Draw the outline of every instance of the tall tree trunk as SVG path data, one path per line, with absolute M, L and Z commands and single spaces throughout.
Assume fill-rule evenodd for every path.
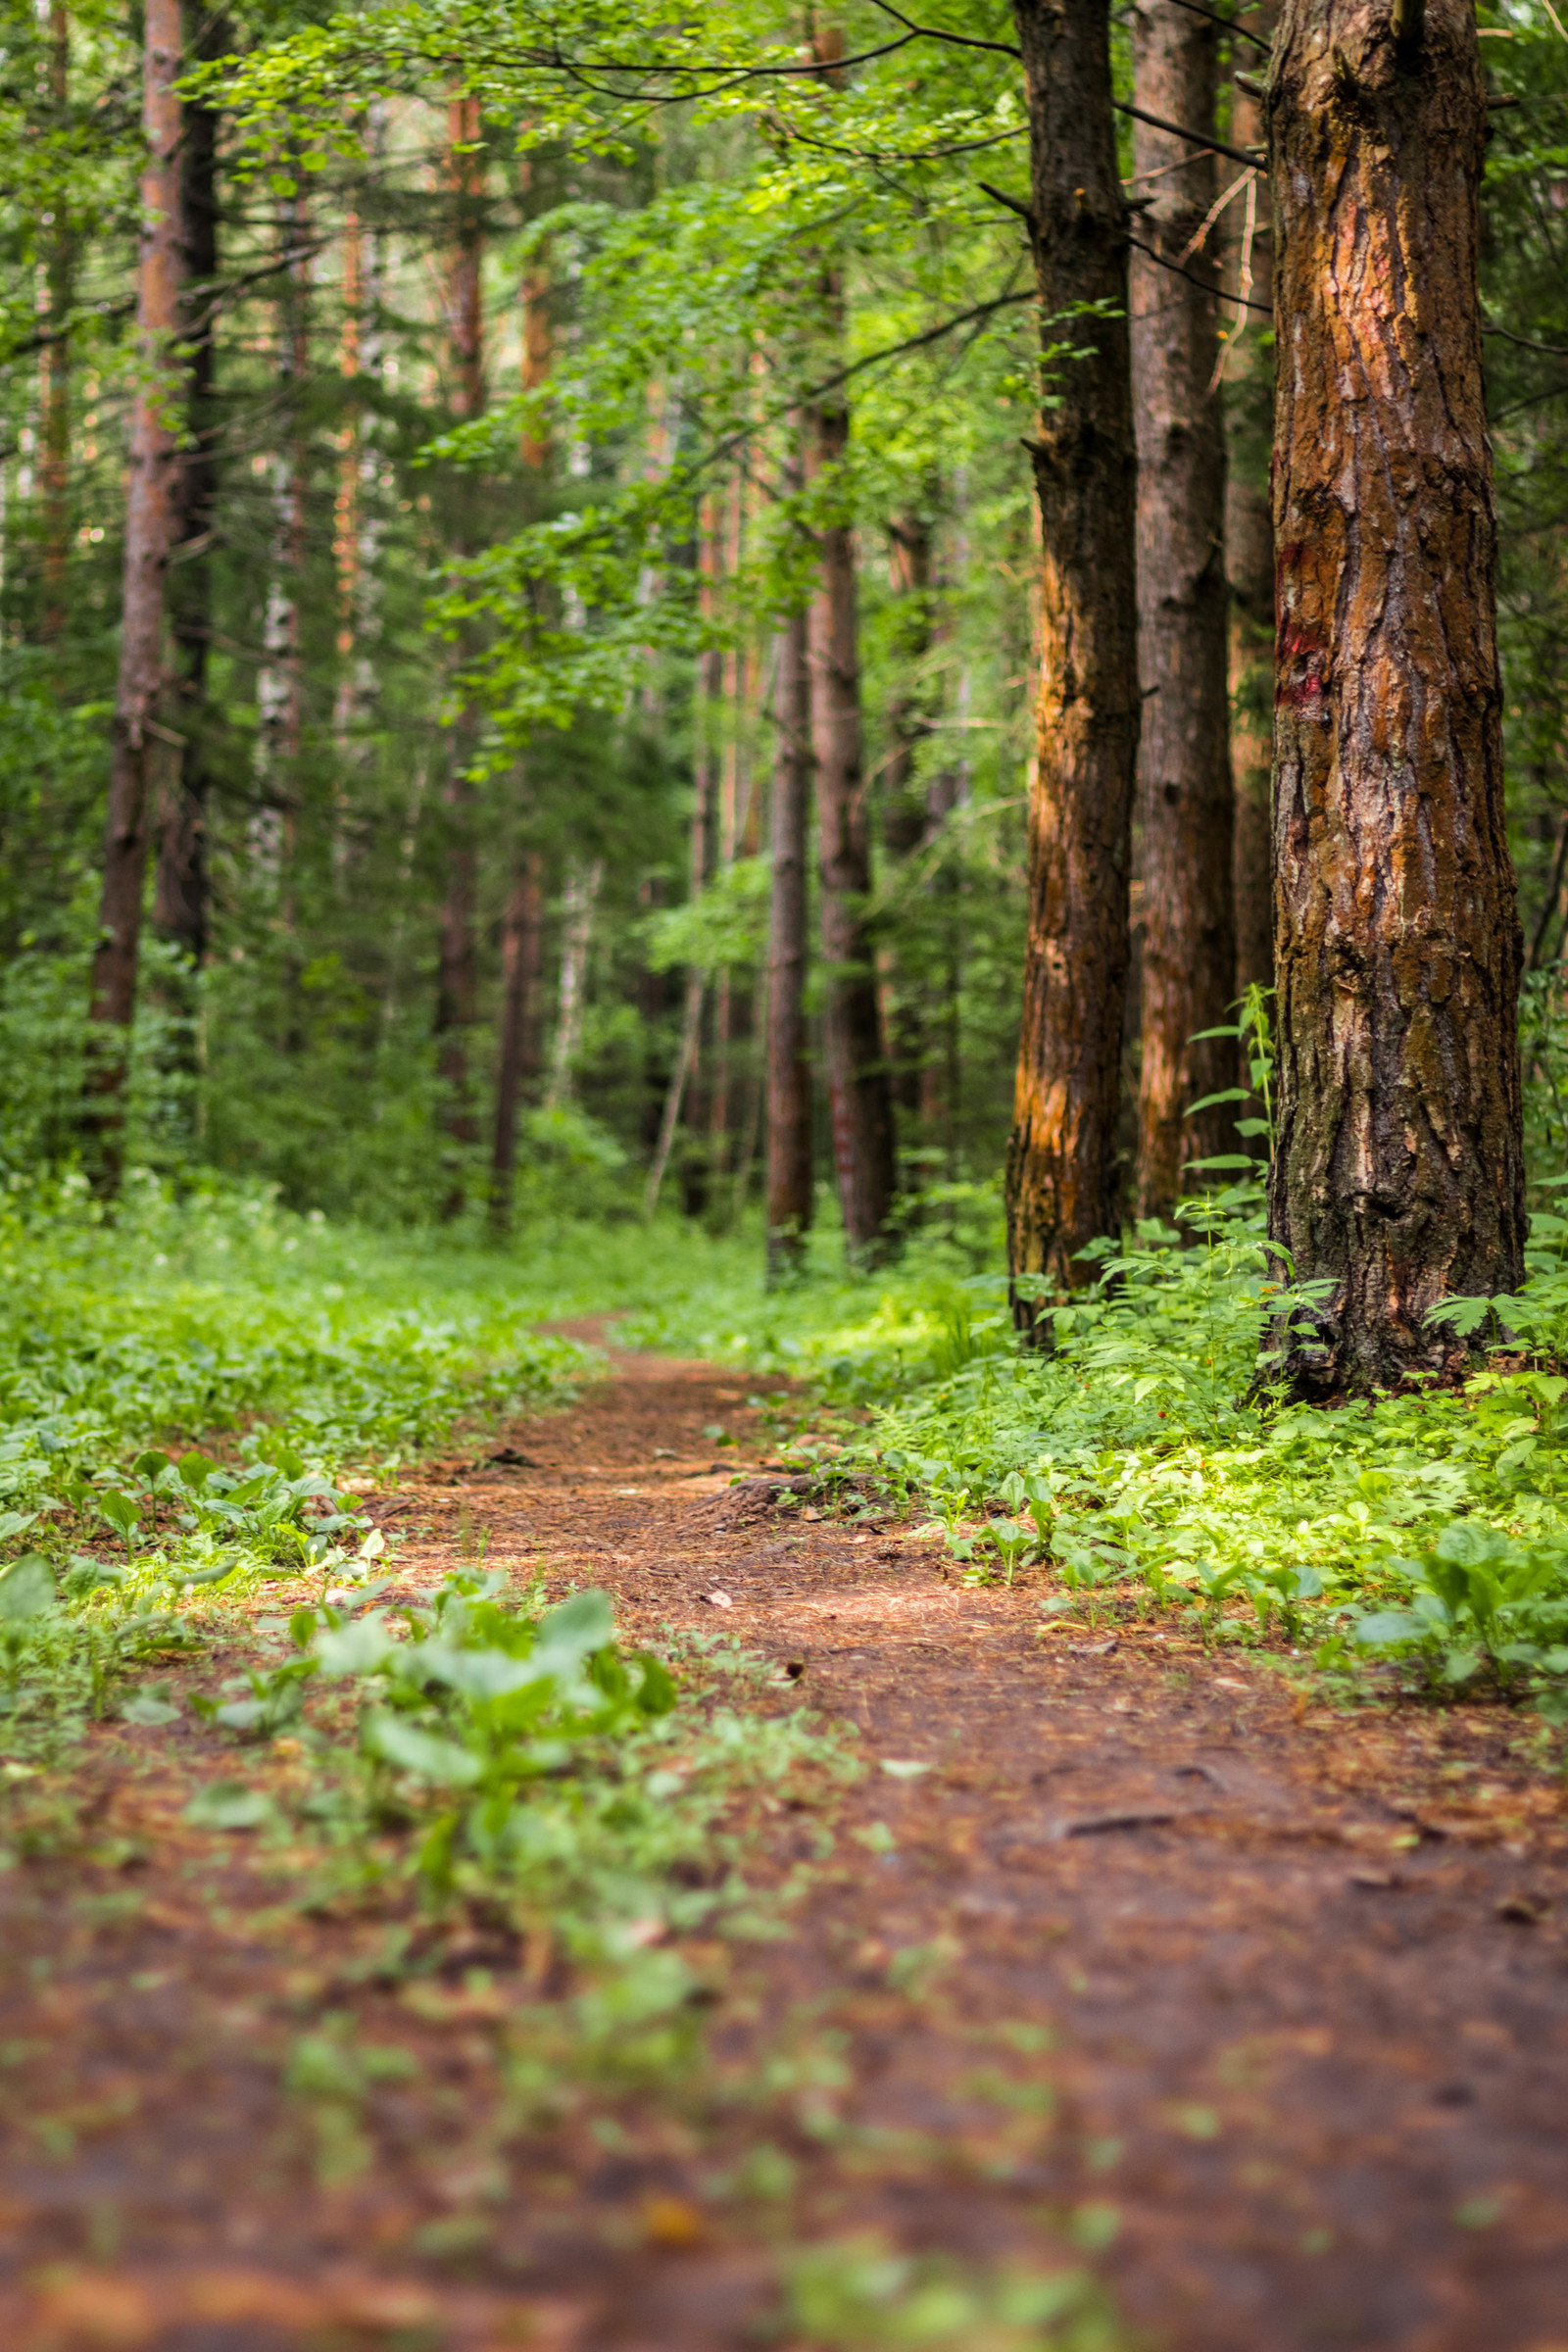
M 1272 275 L 1271 212 L 1266 174 L 1256 172 L 1225 210 L 1224 272 L 1227 292 L 1241 298 L 1225 350 L 1227 451 L 1225 534 L 1230 596 L 1229 674 L 1235 820 L 1233 860 L 1236 918 L 1236 994 L 1273 984 L 1272 908 L 1273 885 L 1269 809 L 1272 750 L 1274 566 L 1268 481 L 1270 428 L 1267 361 L 1245 298 L 1266 298 Z M 1262 145 L 1266 128 L 1259 100 L 1238 80 L 1232 90 L 1231 142 L 1245 149 Z M 1273 32 L 1275 0 L 1266 1 L 1248 21 L 1259 36 Z
M 502 923 L 502 1011 L 493 1126 L 489 1210 L 492 1231 L 500 1237 L 510 1228 L 514 1178 L 517 1120 L 521 1102 L 535 1095 L 541 1070 L 540 980 L 544 914 L 544 859 L 538 848 L 528 847 L 520 855 Z M 552 359 L 548 278 L 543 255 L 536 257 L 524 281 L 523 390 L 539 389 L 548 381 Z M 547 438 L 525 436 L 521 453 L 540 489 L 547 483 L 551 455 Z
M 469 1062 L 472 1033 L 478 1017 L 477 889 L 474 790 L 468 770 L 472 754 L 472 715 L 465 710 L 455 728 L 442 798 L 446 856 L 446 883 L 439 923 L 439 959 L 435 1025 L 442 1098 L 440 1123 L 450 1149 L 451 1177 L 441 1208 L 447 1219 L 461 1212 L 466 1193 L 464 1159 L 480 1139 Z M 482 329 L 482 157 L 470 151 L 482 128 L 477 97 L 454 99 L 449 110 L 449 173 L 455 213 L 455 238 L 448 282 L 448 322 L 454 416 L 464 422 L 482 415 L 485 397 Z M 467 478 L 457 485 L 461 513 L 454 538 L 457 555 L 472 554 L 477 535 L 476 484 Z
M 71 314 L 74 298 L 74 243 L 70 220 L 63 209 L 57 212 L 45 242 L 49 335 L 41 354 L 40 483 L 43 530 L 43 607 L 41 634 L 44 643 L 57 643 L 66 631 L 71 498 Z M 69 136 L 70 16 L 64 0 L 50 0 L 47 48 L 49 104 L 62 140 Z
M 928 516 L 916 514 L 891 524 L 891 575 L 896 604 L 896 686 L 887 711 L 888 749 L 883 773 L 881 833 L 884 849 L 895 870 L 919 853 L 929 836 L 928 810 L 916 777 L 919 749 L 931 730 L 929 701 L 921 671 L 933 640 L 932 529 Z M 890 1044 L 891 1083 L 897 1113 L 912 1127 L 919 1117 L 927 1046 L 924 1014 L 925 975 L 900 967 L 897 956 L 889 949 L 883 960 L 887 1004 L 883 1026 Z
M 179 464 L 172 344 L 179 328 L 184 272 L 179 154 L 183 112 L 174 88 L 182 66 L 179 0 L 145 0 L 142 119 L 148 151 L 141 178 L 136 301 L 137 382 L 131 418 L 121 649 L 112 746 L 99 938 L 93 963 L 84 1126 L 94 1184 L 106 1198 L 118 1192 L 123 1162 L 123 1094 L 136 986 L 154 764 L 166 680 L 164 637 L 167 566 L 179 525 Z
M 1122 1015 L 1127 967 L 1131 823 L 1139 732 L 1135 546 L 1136 459 L 1129 375 L 1126 213 L 1118 181 L 1111 101 L 1107 0 L 1013 0 L 1024 65 L 1032 168 L 1032 240 L 1047 351 L 1063 339 L 1088 356 L 1051 359 L 1053 405 L 1042 410 L 1034 460 L 1044 535 L 1039 759 L 1030 808 L 1030 906 L 1019 1057 L 1006 1190 L 1015 1322 L 1034 1333 L 1039 1290 L 1067 1291 L 1090 1278 L 1077 1252 L 1120 1227 L 1116 1147 Z M 1052 322 L 1078 304 L 1102 306 L 1061 329 Z
M 1139 759 L 1139 858 L 1143 890 L 1137 1202 L 1140 1217 L 1170 1218 L 1188 1160 L 1235 1150 L 1234 1105 L 1220 1105 L 1188 1119 L 1186 1105 L 1235 1084 L 1236 1053 L 1231 1040 L 1194 1037 L 1224 1023 L 1234 988 L 1233 799 L 1228 732 L 1223 423 L 1217 389 L 1216 273 L 1200 240 L 1216 193 L 1213 156 L 1192 153 L 1192 142 L 1137 122 L 1134 146 L 1146 252 L 1130 256 L 1131 356 L 1138 455 L 1137 561 L 1140 677 L 1146 694 Z M 1167 0 L 1142 0 L 1134 19 L 1135 99 L 1147 113 L 1202 131 L 1213 123 L 1219 35 L 1214 22 Z
M 605 870 L 604 858 L 596 858 L 589 865 L 569 870 L 564 892 L 561 976 L 559 989 L 557 1034 L 547 1100 L 552 1105 L 571 1099 L 574 1091 L 575 1069 L 580 1054 L 594 918 Z
M 496 1091 L 489 1214 L 492 1231 L 499 1237 L 511 1229 L 518 1114 L 521 1103 L 536 1092 L 540 1071 L 540 979 L 542 960 L 544 895 L 544 860 L 541 851 L 531 848 L 521 856 L 502 918 L 502 1016 Z
M 811 784 L 811 713 L 806 615 L 791 615 L 779 637 L 775 680 L 776 747 L 770 809 L 771 862 L 766 1014 L 766 1211 L 768 1279 L 775 1282 L 800 1268 L 813 1209 L 812 1102 L 805 1009 L 808 818 Z
M 210 929 L 206 810 L 211 783 L 205 728 L 213 578 L 211 542 L 218 487 L 215 443 L 215 291 L 219 264 L 217 152 L 218 115 L 208 107 L 186 103 L 181 160 L 184 232 L 192 313 L 185 339 L 189 360 L 186 447 L 180 469 L 179 559 L 171 579 L 172 631 L 174 654 L 174 715 L 181 742 L 166 772 L 155 885 L 154 925 L 160 937 L 177 948 L 191 983 L 207 958 Z M 186 0 L 187 52 L 205 62 L 220 56 L 226 44 L 225 27 Z M 192 1025 L 183 1044 L 184 1059 L 194 1075 L 195 1037 Z M 191 985 L 180 1007 L 193 1023 L 196 999 Z
M 701 973 L 688 976 L 688 1016 L 695 1002 L 697 1026 L 685 1077 L 685 1139 L 678 1166 L 683 1213 L 689 1217 L 702 1216 L 709 1207 L 711 1142 L 710 1106 L 714 998 Z M 690 896 L 694 903 L 713 870 L 719 815 L 720 760 L 718 718 L 723 679 L 723 654 L 715 645 L 699 660 L 695 710 L 694 808 L 691 842 Z M 718 503 L 712 497 L 703 503 L 699 530 L 700 612 L 706 623 L 716 614 L 715 585 L 720 562 Z M 709 1054 L 704 1054 L 704 1028 L 708 1033 Z
M 897 1182 L 892 1096 L 881 1030 L 873 946 L 866 911 L 871 880 L 869 828 L 863 768 L 857 579 L 852 532 L 848 520 L 829 520 L 818 526 L 818 583 L 808 613 L 808 643 L 819 841 L 822 948 L 825 966 L 824 1035 L 835 1170 L 848 1252 L 854 1263 L 873 1264 L 884 1251 Z M 808 415 L 808 473 L 836 475 L 848 452 L 849 411 L 835 394 L 813 406 Z M 836 327 L 842 312 L 842 289 L 836 270 L 823 274 L 824 308 Z
M 1426 1312 L 1446 1296 L 1507 1293 L 1520 1281 L 1525 1220 L 1517 1005 L 1521 943 L 1504 823 L 1500 688 L 1495 629 L 1495 531 L 1482 369 L 1477 194 L 1486 134 L 1486 98 L 1470 0 L 1435 0 L 1391 14 L 1383 0 L 1285 0 L 1271 72 L 1269 104 L 1275 230 L 1276 462 L 1273 504 L 1279 605 L 1274 790 L 1280 1135 L 1271 1192 L 1271 1230 L 1300 1280 L 1332 1283 L 1332 1293 L 1276 1334 L 1285 1380 L 1308 1396 L 1386 1387 L 1446 1368 L 1457 1348 Z
M 335 845 L 339 864 L 344 851 L 343 821 L 346 774 L 359 715 L 357 626 L 361 588 L 361 515 L 362 457 L 358 385 L 363 360 L 364 238 L 359 213 L 351 207 L 344 219 L 341 245 L 341 296 L 343 311 L 338 372 L 347 390 L 344 416 L 337 437 L 338 455 L 333 538 L 337 615 L 335 650 L 338 667 L 332 721 L 334 750 L 337 763 Z
M 285 1050 L 296 1050 L 300 1041 L 296 959 L 292 936 L 295 926 L 304 705 L 304 673 L 301 604 L 308 538 L 310 449 L 306 405 L 310 366 L 310 270 L 306 206 L 297 195 L 285 201 L 283 212 L 284 270 L 276 308 L 279 388 L 283 392 L 284 437 L 272 458 L 273 543 L 264 618 L 263 661 L 258 678 L 257 770 L 262 808 L 252 833 L 259 869 L 276 890 L 285 959 Z

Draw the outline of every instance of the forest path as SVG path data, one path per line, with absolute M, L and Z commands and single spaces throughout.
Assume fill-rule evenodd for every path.
M 812 2001 L 847 2041 L 846 2116 L 867 2131 L 849 2167 L 824 2149 L 822 2215 L 980 2257 L 1025 2251 L 1043 2222 L 1093 2241 L 1117 2223 L 1102 2268 L 1126 2315 L 1171 2352 L 1297 2352 L 1327 2345 L 1440 2352 L 1565 2352 L 1568 2328 L 1568 1828 L 1560 1785 L 1519 1761 L 1517 1721 L 1485 1706 L 1360 1716 L 1309 1707 L 1268 1667 L 1140 1623 L 1040 1627 L 1044 1579 L 966 1590 L 944 1574 L 938 1546 L 890 1520 L 877 1529 L 767 1510 L 718 1469 L 711 1426 L 737 1438 L 737 1470 L 760 1455 L 745 1374 L 618 1353 L 613 1376 L 571 1413 L 535 1422 L 513 1441 L 536 1467 L 477 1469 L 422 1503 L 436 1558 L 455 1512 L 489 1531 L 489 1559 L 608 1587 L 629 1638 L 717 1629 L 800 1673 L 802 1703 L 858 1727 L 870 1770 L 847 1804 L 862 1851 L 830 1873 L 768 1966 L 767 2015 Z M 697 2252 L 671 2267 L 634 2340 L 662 2352 L 744 2342 L 720 2322 Z M 986 2180 L 985 2130 L 973 2091 L 988 2031 L 1010 2022 L 1025 2050 L 1052 2036 L 1052 2055 L 1005 2066 L 1021 2103 L 1004 2180 Z M 953 2166 L 897 2147 L 909 2132 L 951 2142 Z M 886 1775 L 882 1758 L 930 1767 L 916 1778 Z M 1026 2096 L 1049 2082 L 1054 2122 Z
M 580 1400 L 410 1476 L 371 1509 L 402 1536 L 398 1585 L 424 1588 L 478 1549 L 521 1580 L 609 1588 L 627 1639 L 722 1634 L 799 1673 L 737 1689 L 737 1703 L 855 1723 L 866 1773 L 829 1811 L 838 1835 L 782 1940 L 705 1951 L 717 1984 L 710 2041 L 721 2065 L 773 2056 L 770 2096 L 704 2125 L 691 2083 L 620 2090 L 558 2133 L 495 2120 L 508 2007 L 537 1997 L 505 1956 L 458 1952 L 434 1985 L 377 1977 L 385 1929 L 289 1902 L 288 1853 L 183 1826 L 191 1787 L 228 1772 L 285 1781 L 300 1763 L 237 1750 L 195 1724 L 104 1727 L 76 1773 L 74 1802 L 95 1836 L 0 1877 L 0 2345 L 32 2352 L 274 2352 L 367 2344 L 461 2352 L 747 2352 L 786 2242 L 816 2244 L 867 2230 L 984 2268 L 1086 2260 L 1106 2281 L 1142 2352 L 1565 2352 L 1568 2333 L 1568 1850 L 1561 1787 L 1516 1753 L 1529 1726 L 1485 1706 L 1347 1716 L 1304 1704 L 1268 1666 L 1152 1625 L 1040 1627 L 1044 1581 L 964 1590 L 908 1522 L 870 1526 L 782 1512 L 712 1466 L 720 1424 L 742 1469 L 763 1458 L 746 1374 L 621 1353 Z M 319 2075 L 330 2034 L 347 2050 L 416 2040 L 418 2076 L 365 2090 L 374 2145 L 321 2184 L 305 2130 L 354 2155 L 354 2102 Z M 760 1878 L 816 1850 L 811 1815 L 774 1804 Z M 925 2341 L 845 2324 L 784 2338 L 815 2352 Z

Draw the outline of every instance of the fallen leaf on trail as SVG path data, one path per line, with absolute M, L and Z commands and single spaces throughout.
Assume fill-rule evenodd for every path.
M 706 2234 L 706 2224 L 700 2211 L 686 2200 L 667 2195 L 656 2195 L 647 2199 L 642 2208 L 642 2225 L 645 2237 L 649 2243 L 673 2248 L 691 2247 L 701 2243 Z
M 1353 1887 L 1370 1890 L 1401 1889 L 1406 1882 L 1396 1871 L 1362 1870 L 1348 1873 L 1347 1884 Z
M 731 1596 L 721 1591 L 716 1590 L 701 1596 L 708 1604 L 725 1608 L 733 1607 Z
M 1237 1679 L 1221 1676 L 1213 1678 L 1215 1687 L 1228 1690 L 1244 1691 L 1250 1687 L 1243 1681 Z
M 906 1759 L 882 1758 L 880 1762 L 881 1770 L 894 1779 L 913 1779 L 932 1770 L 933 1766 L 927 1762 Z

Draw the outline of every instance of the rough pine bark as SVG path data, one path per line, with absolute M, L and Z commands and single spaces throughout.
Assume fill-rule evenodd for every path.
M 1274 563 L 1268 476 L 1270 431 L 1268 380 L 1258 316 L 1239 300 L 1226 347 L 1225 388 L 1227 444 L 1225 541 L 1230 599 L 1229 668 L 1232 771 L 1235 801 L 1233 851 L 1236 950 L 1235 993 L 1273 985 L 1271 789 L 1274 625 Z M 1267 176 L 1260 171 L 1228 202 L 1222 218 L 1226 294 L 1267 302 L 1272 273 L 1272 219 Z M 1267 132 L 1260 99 L 1240 80 L 1233 81 L 1230 141 L 1244 150 L 1261 146 Z M 1245 20 L 1259 37 L 1273 33 L 1275 0 L 1266 0 Z M 1255 82 L 1260 57 L 1238 44 L 1238 61 Z
M 896 1186 L 893 1103 L 880 1022 L 873 946 L 866 915 L 871 877 L 860 700 L 857 577 L 852 532 L 848 520 L 829 520 L 818 526 L 818 577 L 807 622 L 818 826 L 824 994 L 824 1044 L 836 1179 L 849 1255 L 858 1264 L 874 1263 L 885 1249 Z M 832 396 L 808 412 L 808 469 L 815 476 L 836 472 L 846 454 L 849 430 L 848 406 Z M 826 308 L 836 318 L 842 297 L 835 272 L 825 277 Z
M 1139 730 L 1135 557 L 1136 460 L 1128 360 L 1126 213 L 1118 180 L 1111 100 L 1107 0 L 1015 0 L 1029 117 L 1032 187 L 1030 227 L 1046 348 L 1062 341 L 1089 356 L 1049 360 L 1053 405 L 1042 410 L 1033 456 L 1043 527 L 1042 676 L 1038 714 L 1039 760 L 1029 812 L 1030 899 L 1018 1071 L 1005 1185 L 1015 1321 L 1032 1334 L 1041 1315 L 1033 1293 L 1081 1286 L 1091 1272 L 1076 1253 L 1120 1222 L 1116 1140 L 1122 1017 L 1127 966 L 1131 823 Z M 1075 305 L 1102 307 L 1056 323 Z
M 1470 0 L 1434 0 L 1394 20 L 1384 0 L 1285 0 L 1268 93 L 1275 229 L 1277 649 L 1274 801 L 1280 1134 L 1271 1194 L 1271 1230 L 1298 1279 L 1333 1287 L 1275 1333 L 1279 1366 L 1293 1391 L 1308 1396 L 1385 1388 L 1446 1369 L 1456 1349 L 1426 1313 L 1446 1295 L 1492 1295 L 1518 1284 L 1525 1223 L 1516 1013 L 1521 946 L 1504 820 L 1495 598 L 1495 529 L 1484 403 L 1477 270 L 1478 187 L 1486 131 L 1486 98 Z
M 179 456 L 171 348 L 179 325 L 185 272 L 179 154 L 183 113 L 175 87 L 181 65 L 180 0 L 147 0 L 144 16 L 143 124 L 148 150 L 141 177 L 136 295 L 137 376 L 131 416 L 122 622 L 97 947 L 93 960 L 83 1126 L 93 1182 L 106 1198 L 118 1192 L 123 1157 L 123 1091 L 136 988 L 152 793 L 166 686 L 166 574 L 179 524 Z
M 805 612 L 791 616 L 779 636 L 775 683 L 776 746 L 770 811 L 770 899 L 766 984 L 766 1214 L 768 1278 L 775 1282 L 799 1268 L 813 1211 L 812 1102 L 806 1021 L 808 846 L 811 783 L 810 696 Z
M 1137 1202 L 1139 1216 L 1170 1218 L 1188 1160 L 1236 1149 L 1233 1104 L 1186 1117 L 1187 1106 L 1236 1083 L 1235 1043 L 1197 1036 L 1225 1022 L 1234 985 L 1233 802 L 1228 727 L 1223 421 L 1216 381 L 1218 278 L 1202 232 L 1217 192 L 1214 158 L 1141 121 L 1135 125 L 1135 169 L 1146 205 L 1130 268 L 1131 357 L 1138 456 L 1137 556 L 1140 675 L 1145 693 L 1139 762 L 1138 849 L 1143 890 Z M 1164 0 L 1144 0 L 1134 17 L 1135 92 L 1145 112 L 1201 130 L 1213 124 L 1219 34 L 1213 21 Z

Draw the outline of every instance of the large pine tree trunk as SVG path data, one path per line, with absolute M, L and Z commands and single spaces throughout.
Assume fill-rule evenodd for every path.
M 1133 149 L 1140 189 L 1149 195 L 1139 233 L 1151 251 L 1130 257 L 1131 351 L 1138 456 L 1139 672 L 1147 697 L 1142 719 L 1138 807 L 1143 906 L 1137 1200 L 1140 1217 L 1170 1217 L 1189 1159 L 1235 1149 L 1232 1105 L 1185 1117 L 1186 1105 L 1235 1084 L 1236 1054 L 1230 1040 L 1193 1038 L 1225 1022 L 1234 987 L 1233 792 L 1229 765 L 1223 426 L 1217 389 L 1216 271 L 1200 236 L 1217 190 L 1213 157 L 1192 153 L 1191 143 L 1138 122 Z M 1135 97 L 1146 112 L 1200 130 L 1212 123 L 1217 80 L 1217 26 L 1170 0 L 1143 0 L 1135 18 Z
M 1139 730 L 1135 552 L 1136 460 L 1128 358 L 1126 215 L 1116 171 L 1106 0 L 1014 0 L 1026 80 L 1032 171 L 1032 235 L 1045 344 L 1066 342 L 1090 356 L 1051 361 L 1053 405 L 1042 410 L 1034 464 L 1045 536 L 1039 758 L 1030 809 L 1030 905 L 1018 1070 L 1007 1174 L 1009 1259 L 1019 1327 L 1033 1332 L 1039 1312 L 1028 1292 L 1081 1286 L 1090 1274 L 1076 1254 L 1095 1238 L 1117 1232 L 1120 1210 L 1116 1151 L 1122 1015 L 1127 967 L 1131 823 Z M 1052 324 L 1074 304 L 1102 304 L 1102 314 Z
M 768 1275 L 774 1281 L 799 1268 L 813 1209 L 811 1085 L 807 1050 L 806 1016 L 808 845 L 811 781 L 810 700 L 806 615 L 790 617 L 779 637 L 775 682 L 776 746 L 770 814 L 771 859 L 766 1015 L 766 1208 Z
M 848 1251 L 855 1263 L 873 1263 L 884 1250 L 896 1185 L 892 1096 L 881 1030 L 873 949 L 866 913 L 871 881 L 869 829 L 863 767 L 857 580 L 852 533 L 848 521 L 831 520 L 818 527 L 818 580 L 807 620 L 819 841 L 822 949 L 825 966 L 824 1036 L 835 1167 Z M 814 475 L 838 471 L 846 453 L 849 430 L 848 407 L 834 395 L 809 412 L 808 466 Z M 842 300 L 836 274 L 827 273 L 826 309 L 836 319 Z
M 1385 0 L 1285 0 L 1269 84 L 1278 344 L 1274 518 L 1279 603 L 1274 788 L 1280 1133 L 1271 1197 L 1271 1228 L 1299 1279 L 1331 1282 L 1332 1293 L 1279 1335 L 1286 1379 L 1307 1396 L 1383 1387 L 1445 1368 L 1454 1348 L 1424 1317 L 1445 1295 L 1494 1295 L 1518 1283 L 1525 1224 L 1516 1011 L 1521 947 L 1505 830 L 1494 590 L 1495 533 L 1481 365 L 1477 197 L 1487 106 L 1470 0 L 1434 0 L 1406 14 L 1399 43 Z
M 1231 753 L 1235 805 L 1233 863 L 1236 917 L 1236 994 L 1273 984 L 1272 907 L 1273 882 L 1269 812 L 1272 752 L 1274 567 L 1268 478 L 1271 426 L 1267 357 L 1250 301 L 1267 301 L 1272 274 L 1271 213 L 1267 177 L 1260 171 L 1229 201 L 1223 214 L 1226 293 L 1238 298 L 1226 348 L 1225 379 L 1227 446 L 1225 536 L 1230 601 Z M 1237 79 L 1232 91 L 1231 143 L 1245 150 L 1259 147 L 1265 136 L 1263 110 L 1255 94 Z M 1273 32 L 1275 0 L 1265 1 L 1245 20 L 1259 37 Z M 1238 62 L 1255 81 L 1260 53 L 1237 43 Z
M 84 1130 L 94 1182 L 106 1197 L 118 1192 L 123 1157 L 123 1092 L 135 998 L 156 747 L 164 730 L 166 576 L 179 522 L 178 395 L 172 379 L 171 347 L 178 330 L 185 274 L 179 154 L 183 112 L 174 88 L 182 63 L 179 0 L 145 0 L 142 119 L 148 150 L 141 180 L 135 324 L 139 368 L 131 417 L 121 648 L 114 722 L 98 947 L 93 961 Z

